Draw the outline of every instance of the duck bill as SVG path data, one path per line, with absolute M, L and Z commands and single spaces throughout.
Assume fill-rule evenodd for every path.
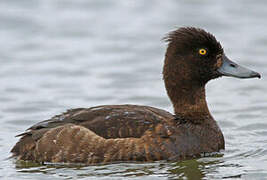
M 223 54 L 222 60 L 222 64 L 220 68 L 216 70 L 223 76 L 229 76 L 239 78 L 261 78 L 261 75 L 258 73 L 247 68 L 241 66 L 233 62 L 224 55 Z

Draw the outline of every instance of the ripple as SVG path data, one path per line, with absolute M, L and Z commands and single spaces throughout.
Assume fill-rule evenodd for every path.
M 34 120 L 29 120 L 21 119 L 17 119 L 15 120 L 10 120 L 6 123 L 11 124 L 17 126 L 23 125 L 24 126 L 29 126 L 37 122 Z
M 224 120 L 220 121 L 219 122 L 220 126 L 224 128 L 233 128 L 237 127 L 237 124 L 235 122 Z
M 237 130 L 249 131 L 254 130 L 263 130 L 267 129 L 267 124 L 265 123 L 253 123 L 255 124 L 251 124 L 237 128 Z
M 42 107 L 30 106 L 26 106 L 22 107 L 20 106 L 16 106 L 18 107 L 14 107 L 4 108 L 3 111 L 5 112 L 20 113 L 18 114 L 25 113 L 33 113 L 42 112 L 46 109 Z
M 152 7 L 150 1 L 126 1 L 120 0 L 114 1 L 96 0 L 88 1 L 84 0 L 76 1 L 67 0 L 63 2 L 49 0 L 14 0 L 1 2 L 0 11 L 0 18 L 2 27 L 0 31 L 0 65 L 0 106 L 1 118 L 0 160 L 5 159 L 11 147 L 18 140 L 12 137 L 39 120 L 45 119 L 70 107 L 79 107 L 102 104 L 113 104 L 136 103 L 154 106 L 173 111 L 163 85 L 161 70 L 166 45 L 159 40 L 171 29 L 185 25 L 202 27 L 215 34 L 224 46 L 225 52 L 234 60 L 261 73 L 263 77 L 260 81 L 255 79 L 244 80 L 225 78 L 210 83 L 207 94 L 209 105 L 212 113 L 218 120 L 225 137 L 226 147 L 222 157 L 211 157 L 174 163 L 170 162 L 140 163 L 127 163 L 93 166 L 86 167 L 41 165 L 25 164 L 20 166 L 11 160 L 5 160 L 0 163 L 0 179 L 136 179 L 252 179 L 264 179 L 267 175 L 267 154 L 266 150 L 267 124 L 265 123 L 267 111 L 266 74 L 267 61 L 266 44 L 267 40 L 266 21 L 267 14 L 265 0 L 249 1 L 236 0 L 230 3 L 226 1 L 167 1 L 155 0 Z

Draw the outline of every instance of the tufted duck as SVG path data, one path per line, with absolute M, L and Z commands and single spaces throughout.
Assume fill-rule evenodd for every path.
M 240 78 L 252 78 L 256 77 L 260 78 L 260 74 L 245 68 L 229 60 L 220 44 L 213 35 L 201 29 L 190 27 L 183 27 L 168 34 L 165 39 L 168 44 L 163 71 L 163 76 L 167 93 L 174 107 L 174 115 L 166 111 L 152 107 L 136 105 L 107 105 L 88 108 L 71 109 L 62 114 L 36 124 L 31 127 L 25 132 L 19 135 L 21 137 L 11 151 L 18 159 L 39 162 L 52 162 L 56 163 L 60 162 L 89 164 L 126 161 L 144 161 L 167 160 L 177 161 L 183 159 L 199 157 L 204 153 L 218 152 L 220 150 L 225 148 L 224 138 L 222 133 L 216 122 L 211 115 L 208 109 L 205 97 L 205 86 L 208 81 L 223 76 L 230 76 Z

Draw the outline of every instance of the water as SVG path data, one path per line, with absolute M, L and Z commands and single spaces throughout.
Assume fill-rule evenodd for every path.
M 0 115 L 1 122 L 0 131 L 0 179 L 144 179 L 202 179 L 219 179 L 223 178 L 232 179 L 267 179 L 267 84 L 266 80 L 267 56 L 267 20 L 267 3 L 263 0 L 254 1 L 242 0 L 231 1 L 193 0 L 176 1 L 174 0 L 136 1 L 115 0 L 111 1 L 97 0 L 1 0 L 0 5 Z M 226 149 L 222 156 L 205 158 L 174 163 L 159 162 L 151 163 L 125 163 L 83 167 L 77 166 L 51 165 L 41 166 L 34 164 L 17 163 L 12 159 L 7 159 L 10 155 L 9 151 L 18 139 L 13 137 L 33 124 L 62 112 L 69 108 L 86 107 L 104 104 L 122 104 L 126 103 L 150 105 L 172 111 L 171 106 L 165 91 L 161 75 L 165 48 L 165 44 L 160 40 L 168 31 L 184 25 L 202 27 L 215 34 L 218 40 L 222 42 L 226 52 L 230 58 L 261 73 L 263 77 L 261 80 L 256 79 L 244 80 L 224 78 L 210 82 L 207 87 L 207 95 L 209 107 L 214 117 L 218 122 L 224 134 L 226 143 Z

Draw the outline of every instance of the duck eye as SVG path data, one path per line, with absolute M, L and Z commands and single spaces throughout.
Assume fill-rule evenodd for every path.
M 206 55 L 207 54 L 207 50 L 205 49 L 199 49 L 199 54 L 202 55 Z

